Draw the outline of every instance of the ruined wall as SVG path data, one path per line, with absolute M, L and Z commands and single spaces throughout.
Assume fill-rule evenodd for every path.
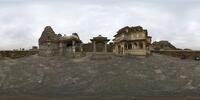
M 38 51 L 0 51 L 0 59 L 9 58 L 18 58 L 28 56 L 33 55 L 38 53 Z
M 152 50 L 152 52 L 166 55 L 176 57 L 183 59 L 194 59 L 194 57 L 200 56 L 200 51 L 186 50 L 159 50 L 155 51 L 157 50 Z
M 91 43 L 86 43 L 88 44 L 83 44 L 83 51 L 86 52 L 93 52 L 93 44 Z
M 58 44 L 56 43 L 51 42 L 53 43 L 44 43 L 40 45 L 39 46 L 39 55 L 44 56 L 53 56 L 58 55 Z
M 148 52 L 147 50 L 143 50 L 137 49 L 139 50 L 126 50 L 124 51 L 125 55 L 130 55 L 141 56 L 145 56 L 149 53 Z

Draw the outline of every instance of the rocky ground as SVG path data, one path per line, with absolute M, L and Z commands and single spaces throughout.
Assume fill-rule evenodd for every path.
M 106 55 L 105 59 L 100 58 L 96 57 L 89 53 L 88 56 L 81 58 L 71 59 L 63 57 L 42 57 L 35 55 L 27 57 L 16 59 L 12 59 L 0 60 L 0 93 L 2 96 L 7 95 L 24 95 L 47 96 L 57 96 L 61 97 L 70 96 L 78 96 L 82 98 L 82 96 L 114 96 L 131 97 L 165 96 L 182 97 L 195 96 L 199 96 L 200 92 L 200 62 L 191 60 L 183 60 L 167 56 L 154 54 L 146 58 L 142 57 L 125 57 L 115 56 L 110 54 Z

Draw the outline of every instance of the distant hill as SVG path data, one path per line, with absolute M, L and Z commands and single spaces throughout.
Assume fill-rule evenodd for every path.
M 152 43 L 152 49 L 155 50 L 176 50 L 178 49 L 174 46 L 168 41 L 160 41 L 158 42 L 156 41 Z

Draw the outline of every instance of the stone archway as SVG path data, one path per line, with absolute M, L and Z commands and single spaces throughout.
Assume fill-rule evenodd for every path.
M 97 37 L 93 37 L 95 38 L 91 39 L 93 46 L 93 52 L 107 52 L 107 42 L 110 40 L 106 38 L 108 37 L 103 37 L 100 35 Z
M 105 50 L 105 46 L 106 44 L 101 42 L 97 42 L 96 45 L 96 52 L 104 52 Z

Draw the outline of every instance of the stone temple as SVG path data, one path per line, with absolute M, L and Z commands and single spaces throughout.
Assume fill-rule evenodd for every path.
M 93 39 L 89 39 L 92 41 L 93 47 L 93 52 L 105 52 L 105 54 L 108 50 L 107 49 L 107 42 L 111 41 L 108 39 L 106 38 L 108 37 L 104 37 L 100 35 L 97 37 L 93 37 Z
M 63 37 L 61 34 L 56 34 L 50 26 L 47 26 L 42 33 L 41 37 L 39 39 L 39 55 L 43 56 L 47 56 L 64 55 L 71 55 L 77 52 L 81 52 L 82 50 L 82 46 L 81 44 L 82 42 L 79 37 L 77 33 L 72 33 L 72 35 L 68 36 L 64 35 Z
M 42 33 L 41 37 L 39 39 L 39 55 L 44 56 L 59 56 L 57 55 L 64 56 L 73 56 L 73 57 L 78 55 L 80 56 L 86 54 L 86 52 L 99 53 L 112 53 L 116 55 L 130 55 L 141 56 L 145 56 L 150 54 L 151 42 L 151 38 L 148 34 L 147 30 L 142 28 L 143 27 L 139 26 L 131 27 L 127 26 L 119 30 L 115 36 L 114 37 L 113 42 L 107 43 L 111 40 L 106 37 L 104 37 L 100 35 L 91 39 L 91 43 L 82 43 L 77 33 L 72 33 L 72 35 L 68 36 L 64 35 L 63 37 L 61 34 L 56 34 L 50 26 L 47 26 Z
M 132 27 L 127 26 L 119 30 L 115 36 L 114 40 L 113 38 L 114 44 L 113 52 L 116 54 L 127 55 L 132 55 L 145 56 L 150 54 L 151 38 L 148 34 L 147 30 L 144 29 L 140 26 L 138 26 Z

